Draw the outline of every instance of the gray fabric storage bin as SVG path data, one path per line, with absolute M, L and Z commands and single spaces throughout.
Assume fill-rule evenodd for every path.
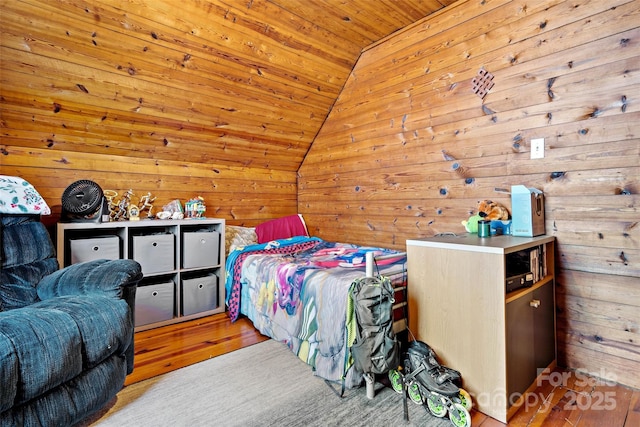
M 105 236 L 103 237 L 77 239 L 70 239 L 70 246 L 71 264 L 73 264 L 100 259 L 104 259 L 115 260 L 120 258 L 120 240 L 118 236 Z
M 174 282 L 163 283 L 150 285 L 138 286 L 136 291 L 135 314 L 135 326 L 139 326 L 143 325 L 172 319 L 174 315 Z
M 181 314 L 185 316 L 214 309 L 218 307 L 218 277 L 215 275 L 209 275 L 191 279 L 184 279 L 182 282 L 182 292 L 181 296 L 182 306 L 182 310 Z
M 212 231 L 200 231 L 198 232 L 184 232 L 182 235 L 182 268 L 188 268 L 211 267 L 219 265 L 220 232 Z
M 141 264 L 143 274 L 148 274 L 169 272 L 175 269 L 175 246 L 173 234 L 154 234 L 150 235 L 133 236 L 133 259 Z

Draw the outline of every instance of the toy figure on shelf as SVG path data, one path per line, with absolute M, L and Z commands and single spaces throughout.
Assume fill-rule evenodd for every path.
M 185 214 L 187 218 L 201 218 L 205 214 L 206 208 L 203 197 L 199 196 L 190 200 L 185 203 Z
M 139 202 L 138 204 L 139 210 L 139 214 L 143 214 L 142 213 L 146 208 L 147 212 L 147 217 L 152 219 L 153 215 L 153 207 L 152 203 L 155 201 L 156 197 L 152 197 L 150 192 L 147 193 L 147 194 L 141 197 Z
M 114 221 L 115 215 L 116 215 L 117 205 L 114 201 L 114 198 L 118 196 L 117 192 L 113 190 L 104 190 L 103 193 L 104 197 L 107 199 L 108 205 L 109 217 L 109 221 Z
M 479 225 L 479 221 L 490 221 L 490 229 L 494 230 L 489 232 L 492 234 L 511 234 L 510 231 L 504 231 L 506 230 L 510 230 L 509 211 L 502 204 L 489 200 L 481 200 L 478 205 L 478 213 L 461 222 L 468 233 L 478 233 Z M 496 229 L 497 226 L 499 230 Z
M 134 194 L 130 188 L 123 195 L 116 207 L 115 213 L 112 221 L 118 221 L 127 220 L 129 217 L 128 210 L 131 198 Z

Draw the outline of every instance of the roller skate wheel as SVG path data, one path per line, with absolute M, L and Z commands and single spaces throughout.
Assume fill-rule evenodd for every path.
M 452 424 L 456 427 L 471 427 L 471 417 L 469 413 L 465 407 L 461 404 L 457 403 L 453 403 L 452 407 L 449 410 L 449 418 Z
M 467 411 L 471 411 L 473 404 L 472 399 L 469 393 L 465 390 L 461 388 L 459 391 L 459 395 L 460 403 Z
M 388 374 L 389 379 L 393 390 L 400 394 L 404 393 L 403 392 L 403 381 L 402 374 L 397 370 L 390 370 Z
M 420 392 L 419 386 L 416 382 L 412 382 L 408 387 L 408 395 L 411 401 L 415 403 L 415 404 L 422 405 L 424 402 L 422 396 Z
M 437 393 L 430 392 L 426 399 L 426 403 L 430 413 L 434 416 L 440 418 L 444 417 L 447 413 L 447 409 L 441 397 Z

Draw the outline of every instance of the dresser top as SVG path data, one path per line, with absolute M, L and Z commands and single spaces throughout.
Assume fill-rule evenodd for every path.
M 448 233 L 425 238 L 410 239 L 405 242 L 407 246 L 416 246 L 478 252 L 504 254 L 515 252 L 520 250 L 554 241 L 554 236 L 543 235 L 534 237 L 517 237 L 509 235 L 501 235 L 489 237 L 480 237 L 476 234 L 467 233 L 459 234 Z

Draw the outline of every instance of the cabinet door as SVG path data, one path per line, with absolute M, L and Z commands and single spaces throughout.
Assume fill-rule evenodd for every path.
M 534 290 L 507 304 L 506 308 L 507 348 L 507 395 L 509 406 L 518 398 L 520 393 L 524 393 L 536 379 L 541 370 L 550 365 L 555 358 L 555 309 L 553 280 L 543 286 Z
M 519 393 L 523 393 L 535 379 L 536 373 L 534 358 L 535 345 L 534 324 L 534 310 L 530 305 L 532 294 L 528 293 L 517 299 L 510 302 L 506 305 L 506 335 L 507 341 L 506 345 L 507 353 L 507 399 L 509 408 L 518 399 Z

